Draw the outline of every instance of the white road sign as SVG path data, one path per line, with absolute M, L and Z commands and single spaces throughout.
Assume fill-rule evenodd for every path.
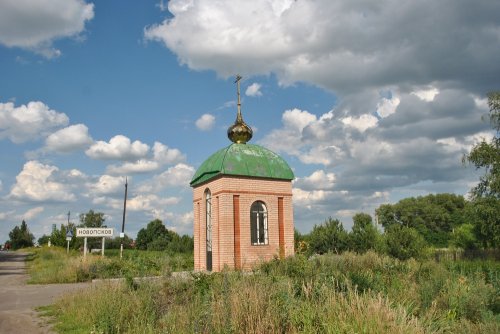
M 79 237 L 112 237 L 113 235 L 113 228 L 77 228 L 76 231 L 76 236 Z

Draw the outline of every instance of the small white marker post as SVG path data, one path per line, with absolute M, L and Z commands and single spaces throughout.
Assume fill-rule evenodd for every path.
M 101 256 L 104 257 L 104 251 L 105 243 L 105 239 L 103 236 L 102 241 Z
M 84 240 L 84 259 L 86 258 L 87 250 L 87 237 L 85 237 Z

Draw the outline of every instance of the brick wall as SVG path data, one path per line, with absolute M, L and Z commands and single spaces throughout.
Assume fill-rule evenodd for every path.
M 206 270 L 206 218 L 205 191 L 209 188 L 212 198 L 212 271 L 220 271 L 226 266 L 234 270 L 236 262 L 241 263 L 241 269 L 250 269 L 257 263 L 269 260 L 276 256 L 280 256 L 280 235 L 278 211 L 279 201 L 282 201 L 283 211 L 283 218 L 282 243 L 284 256 L 290 256 L 294 254 L 294 232 L 291 181 L 280 180 L 245 178 L 223 176 L 193 188 L 194 228 L 194 250 L 195 270 Z M 267 206 L 268 222 L 268 245 L 252 245 L 250 230 L 250 206 L 256 201 L 261 201 Z M 238 199 L 239 209 L 239 226 L 240 232 L 239 241 L 240 261 L 236 261 L 235 252 L 235 222 L 234 205 L 235 195 Z

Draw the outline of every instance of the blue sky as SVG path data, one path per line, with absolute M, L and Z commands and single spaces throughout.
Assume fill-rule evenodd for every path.
M 188 183 L 197 167 L 212 153 L 229 144 L 225 130 L 234 121 L 236 109 L 235 73 L 242 74 L 243 116 L 255 131 L 252 143 L 262 145 L 282 155 L 295 171 L 294 206 L 296 228 L 305 233 L 329 216 L 341 219 L 349 229 L 353 213 L 362 211 L 372 214 L 381 203 L 392 203 L 404 197 L 449 192 L 465 195 L 477 180 L 479 174 L 461 164 L 461 156 L 480 140 L 494 135 L 481 117 L 488 112 L 484 94 L 500 88 L 500 25 L 496 17 L 500 4 L 496 1 L 393 1 L 281 0 L 229 1 L 217 0 L 135 1 L 95 0 L 0 1 L 0 241 L 8 239 L 8 232 L 24 219 L 36 237 L 49 233 L 53 224 L 65 224 L 69 210 L 75 223 L 78 215 L 91 209 L 105 213 L 107 226 L 120 228 L 125 175 L 130 180 L 126 232 L 133 236 L 152 219 L 159 218 L 179 233 L 192 234 L 192 194 Z

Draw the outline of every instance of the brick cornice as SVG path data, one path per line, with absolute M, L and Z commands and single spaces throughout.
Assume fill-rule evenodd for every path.
M 263 195 L 267 195 L 283 197 L 291 197 L 292 193 L 271 192 L 253 191 L 233 190 L 222 190 L 212 194 L 212 196 L 217 196 L 221 194 L 230 194 L 237 195 L 242 194 Z M 193 203 L 194 203 L 201 200 L 203 198 L 199 198 L 193 199 Z

